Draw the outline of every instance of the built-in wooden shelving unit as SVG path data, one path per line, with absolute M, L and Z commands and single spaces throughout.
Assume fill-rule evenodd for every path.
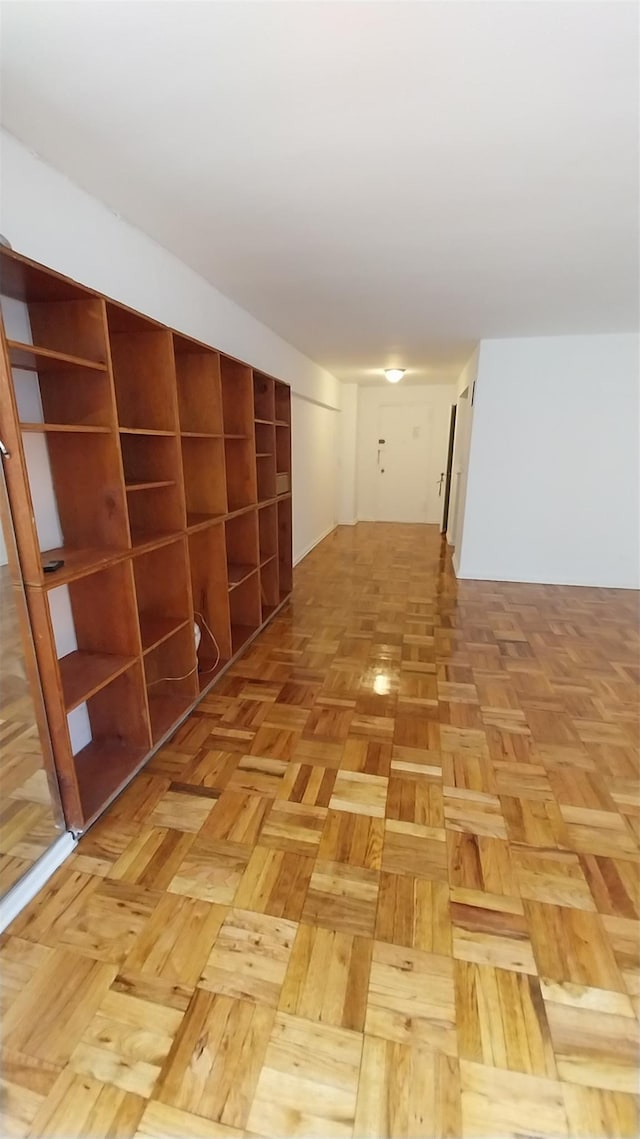
M 82 832 L 136 773 L 159 744 L 287 598 L 292 588 L 290 390 L 285 384 L 7 250 L 0 251 L 0 289 L 7 326 L 4 334 L 0 416 L 1 437 L 9 451 L 6 472 L 66 820 L 73 831 Z M 53 573 L 43 572 L 49 559 L 64 563 Z M 194 620 L 202 635 L 196 651 Z

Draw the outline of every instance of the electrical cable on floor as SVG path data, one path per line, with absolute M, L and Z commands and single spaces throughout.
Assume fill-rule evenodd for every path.
M 215 670 L 220 662 L 221 652 L 215 637 L 205 619 L 203 615 L 199 612 L 195 610 L 194 615 L 199 618 L 206 631 L 209 635 L 215 647 L 217 655 L 215 663 L 209 668 L 202 671 L 200 675 L 207 675 Z M 150 683 L 147 687 L 149 688 L 166 681 L 180 681 L 188 678 L 198 671 L 198 661 L 195 666 L 186 674 L 176 677 L 161 677 Z

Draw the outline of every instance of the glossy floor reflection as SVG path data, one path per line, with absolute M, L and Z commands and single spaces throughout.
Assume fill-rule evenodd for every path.
M 455 582 L 436 527 L 364 524 L 332 534 L 297 568 L 293 601 L 79 845 L 77 852 L 3 938 L 6 1110 L 11 1135 L 279 1136 L 635 1135 L 640 935 L 636 596 L 622 591 Z

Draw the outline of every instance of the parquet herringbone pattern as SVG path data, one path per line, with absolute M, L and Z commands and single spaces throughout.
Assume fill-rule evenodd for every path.
M 13 1136 L 234 1137 L 629 1136 L 637 1135 L 637 1007 L 640 994 L 640 947 L 637 597 L 624 591 L 456 581 L 435 527 L 364 524 L 331 535 L 297 568 L 293 600 L 80 844 L 76 853 L 2 938 L 5 1132 Z

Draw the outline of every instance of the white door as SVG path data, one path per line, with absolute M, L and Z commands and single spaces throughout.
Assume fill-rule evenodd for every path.
M 377 507 L 377 520 L 418 523 L 437 523 L 441 521 L 442 501 L 439 486 L 441 456 L 434 452 L 432 436 L 433 432 L 432 411 L 428 405 L 418 403 L 402 405 L 380 405 L 378 420 Z

